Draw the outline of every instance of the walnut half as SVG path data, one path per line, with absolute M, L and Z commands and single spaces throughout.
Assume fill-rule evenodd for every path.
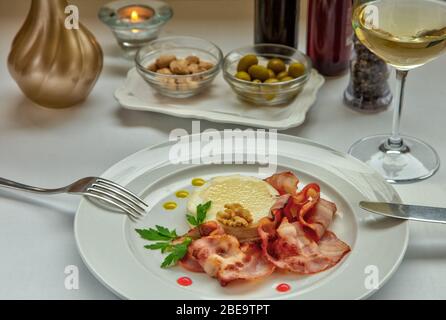
M 241 205 L 237 203 L 232 204 L 225 204 L 225 210 L 217 213 L 217 220 L 222 224 L 231 227 L 246 227 L 253 222 L 253 217 L 250 211 L 246 209 Z

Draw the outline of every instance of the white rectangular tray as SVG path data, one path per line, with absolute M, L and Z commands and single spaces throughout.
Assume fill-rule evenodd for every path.
M 224 80 L 221 75 L 217 77 L 209 90 L 195 97 L 184 99 L 176 99 L 163 96 L 158 93 L 147 84 L 137 72 L 135 68 L 129 71 L 125 84 L 115 92 L 115 97 L 122 106 L 128 109 L 155 112 L 183 118 L 189 118 L 202 119 L 220 123 L 228 123 L 263 128 L 282 130 L 301 125 L 305 120 L 307 112 L 314 103 L 319 89 L 323 85 L 325 80 L 317 71 L 313 70 L 310 78 L 301 94 L 291 104 L 280 106 L 255 106 L 239 100 L 235 94 Z

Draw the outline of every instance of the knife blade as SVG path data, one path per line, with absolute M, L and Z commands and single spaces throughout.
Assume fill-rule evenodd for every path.
M 421 222 L 438 223 L 446 224 L 446 208 L 430 207 L 426 206 L 410 205 L 401 204 L 395 203 L 375 202 L 361 201 L 359 204 L 362 209 L 378 214 L 389 217 L 400 219 L 417 221 Z

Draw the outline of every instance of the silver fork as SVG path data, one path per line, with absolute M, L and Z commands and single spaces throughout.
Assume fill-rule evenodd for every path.
M 121 186 L 109 180 L 97 177 L 88 177 L 79 180 L 65 187 L 54 189 L 47 189 L 26 185 L 9 180 L 0 178 L 0 186 L 35 193 L 48 195 L 66 193 L 68 194 L 81 195 L 92 198 L 98 199 L 116 207 L 128 214 L 131 218 L 138 219 L 145 216 L 148 205 L 136 195 L 132 192 Z

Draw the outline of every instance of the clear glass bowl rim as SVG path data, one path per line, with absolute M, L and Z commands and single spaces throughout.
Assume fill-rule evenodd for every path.
M 308 80 L 311 74 L 312 70 L 312 61 L 307 55 L 295 48 L 283 45 L 266 43 L 262 43 L 254 45 L 238 48 L 233 50 L 226 55 L 224 59 L 223 66 L 223 73 L 226 79 L 227 79 L 231 82 L 238 83 L 238 84 L 253 88 L 266 87 L 270 87 L 288 85 L 295 85 L 300 84 Z M 299 55 L 306 63 L 307 67 L 304 75 L 294 79 L 286 82 L 270 83 L 255 83 L 243 80 L 236 78 L 233 74 L 228 71 L 227 65 L 229 62 L 229 58 L 232 54 L 236 54 L 240 51 L 255 51 L 255 48 L 261 48 L 263 47 L 276 48 L 280 48 L 294 51 L 294 53 Z M 261 55 L 263 54 L 259 53 Z
M 223 63 L 223 54 L 221 49 L 214 43 L 208 40 L 201 38 L 189 36 L 170 36 L 168 37 L 163 37 L 153 41 L 139 49 L 135 57 L 135 63 L 137 68 L 144 73 L 153 77 L 168 79 L 177 79 L 188 78 L 198 76 L 204 76 L 216 74 L 219 72 Z M 157 73 L 149 70 L 141 64 L 141 59 L 140 55 L 143 50 L 150 46 L 159 42 L 172 41 L 176 40 L 181 39 L 185 40 L 190 39 L 206 42 L 212 46 L 217 50 L 218 56 L 216 57 L 218 61 L 213 68 L 199 73 L 184 75 L 169 75 Z

